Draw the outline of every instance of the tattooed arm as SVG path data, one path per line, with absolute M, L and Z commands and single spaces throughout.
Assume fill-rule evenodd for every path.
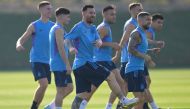
M 151 57 L 149 55 L 145 54 L 142 53 L 136 50 L 136 46 L 140 43 L 141 43 L 141 38 L 139 33 L 137 32 L 133 32 L 135 33 L 132 33 L 129 41 L 128 48 L 128 52 L 137 57 L 145 59 L 146 62 L 150 62 L 151 61 Z

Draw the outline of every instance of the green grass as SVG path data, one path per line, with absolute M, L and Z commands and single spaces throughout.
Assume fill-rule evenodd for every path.
M 160 69 L 156 70 L 151 70 L 150 73 L 152 80 L 151 90 L 154 96 L 154 98 L 157 103 L 160 107 L 183 108 L 190 108 L 190 69 Z M 5 71 L 1 71 L 0 74 L 0 109 L 26 109 L 30 107 L 33 96 L 33 93 L 36 88 L 37 84 L 33 81 L 33 77 L 31 72 L 29 71 L 11 71 L 9 72 Z M 105 105 L 107 102 L 110 91 L 107 85 L 108 84 L 104 82 L 95 94 L 92 99 L 89 103 L 87 108 L 90 109 L 104 109 Z M 44 99 L 41 105 L 40 109 L 41 109 L 54 98 L 55 92 L 54 80 L 53 80 L 51 85 L 49 86 Z M 75 93 L 74 91 L 72 94 L 67 97 L 64 101 L 64 105 L 63 108 L 66 109 L 70 109 L 71 101 L 72 103 Z M 133 95 L 129 94 L 130 98 Z

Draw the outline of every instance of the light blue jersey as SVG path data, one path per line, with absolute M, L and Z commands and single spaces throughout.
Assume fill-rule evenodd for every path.
M 151 40 L 155 40 L 155 30 L 151 27 L 149 27 L 147 31 L 148 32 L 151 34 Z M 153 48 L 153 46 L 149 44 L 149 46 L 148 44 L 149 48 Z
M 73 65 L 73 69 L 75 69 L 83 65 L 88 61 L 90 62 L 94 62 L 93 58 L 94 54 L 95 45 L 92 43 L 94 42 L 99 39 L 100 39 L 98 32 L 96 30 L 96 26 L 92 25 L 89 25 L 83 21 L 82 21 L 78 23 L 77 23 L 68 34 L 67 34 L 65 38 L 70 40 L 74 40 L 73 41 L 75 47 L 78 51 L 78 52 L 75 56 L 74 62 Z
M 39 19 L 39 20 L 32 22 L 32 24 L 34 27 L 34 31 L 35 31 L 32 36 L 32 47 L 30 51 L 30 62 L 39 62 L 49 64 L 49 32 L 51 28 L 54 24 L 54 23 L 50 21 L 46 22 L 43 22 L 43 21 Z
M 133 55 L 130 53 L 129 52 L 129 56 L 128 60 L 129 59 L 127 64 L 125 68 L 125 73 L 126 73 L 139 70 L 144 70 L 144 68 L 145 60 L 142 58 L 137 57 Z M 140 44 L 137 45 L 135 49 L 139 52 L 145 54 L 146 54 L 148 48 L 148 44 L 147 37 L 145 32 L 141 27 L 137 27 L 131 34 L 135 33 L 133 32 L 138 32 L 140 34 L 141 40 Z
M 95 49 L 94 60 L 97 61 L 111 61 L 112 59 L 112 48 L 107 46 L 105 46 L 103 47 L 97 48 Z M 107 35 L 102 38 L 102 42 L 112 42 L 112 35 L 110 25 L 105 21 L 103 21 L 97 28 L 97 30 L 101 28 L 102 27 L 104 27 L 106 29 Z
M 154 40 L 155 40 L 155 30 L 151 27 L 149 27 L 147 31 L 150 33 L 151 33 L 151 39 Z
M 127 41 L 121 51 L 121 62 L 123 63 L 124 62 L 128 62 L 128 53 L 127 49 L 128 43 Z M 126 30 L 126 27 L 130 24 L 134 25 L 136 29 L 137 25 L 138 27 L 138 23 L 136 19 L 131 17 L 129 20 L 127 20 L 124 26 L 123 32 L 127 31 Z
M 66 70 L 66 65 L 63 61 L 58 50 L 58 49 L 55 36 L 55 31 L 58 29 L 62 29 L 64 32 L 64 36 L 67 34 L 64 28 L 61 24 L 57 23 L 51 28 L 49 35 L 50 52 L 50 70 L 53 71 L 62 71 Z M 67 49 L 66 45 L 64 46 L 66 55 L 68 58 L 68 47 Z M 64 37 L 63 38 L 64 40 Z

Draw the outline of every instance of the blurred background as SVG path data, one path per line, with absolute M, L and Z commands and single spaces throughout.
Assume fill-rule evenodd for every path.
M 80 11 L 81 7 L 85 4 L 94 4 L 97 12 L 97 18 L 95 24 L 96 25 L 102 22 L 101 11 L 104 6 L 109 4 L 113 4 L 117 6 L 117 22 L 112 25 L 113 40 L 119 42 L 122 35 L 123 26 L 126 20 L 130 18 L 128 10 L 128 4 L 132 2 L 140 2 L 143 4 L 144 10 L 149 12 L 153 14 L 154 13 L 162 13 L 165 19 L 164 22 L 164 27 L 162 31 L 156 34 L 156 40 L 164 40 L 166 43 L 165 47 L 160 54 L 156 56 L 155 60 L 157 64 L 157 68 L 190 68 L 190 37 L 189 33 L 190 29 L 189 27 L 190 23 L 189 18 L 190 20 L 190 0 L 48 0 L 53 4 L 53 8 L 55 9 L 60 6 L 68 8 L 71 10 L 71 23 L 67 27 L 67 32 L 71 29 L 73 25 L 81 20 L 81 16 Z M 28 69 L 30 68 L 29 61 L 29 52 L 31 45 L 31 41 L 29 41 L 24 45 L 26 50 L 22 52 L 16 52 L 15 47 L 17 39 L 21 36 L 31 22 L 38 19 L 40 15 L 39 14 L 36 7 L 38 3 L 43 0 L 0 0 L 0 51 L 1 51 L 0 56 L 0 70 L 17 70 Z M 55 21 L 54 14 L 51 20 Z

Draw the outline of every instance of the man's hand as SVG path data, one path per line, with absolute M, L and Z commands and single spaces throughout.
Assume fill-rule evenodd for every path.
M 163 41 L 156 41 L 156 43 L 157 47 L 162 48 L 164 48 L 165 44 L 165 42 Z
M 112 45 L 113 48 L 117 51 L 121 49 L 121 46 L 117 43 L 115 41 Z
M 101 48 L 102 42 L 101 40 L 95 40 L 97 41 L 93 42 L 94 45 L 99 48 L 100 46 Z
M 69 52 L 72 54 L 77 54 L 78 52 L 78 50 L 76 48 L 72 47 L 69 49 Z
M 113 62 L 116 63 L 117 63 L 119 56 L 115 55 L 112 59 Z
M 72 70 L 70 65 L 66 65 L 66 70 L 67 70 L 66 74 L 69 75 L 71 74 Z
M 20 44 L 16 44 L 16 50 L 18 51 L 22 51 L 26 49 Z

